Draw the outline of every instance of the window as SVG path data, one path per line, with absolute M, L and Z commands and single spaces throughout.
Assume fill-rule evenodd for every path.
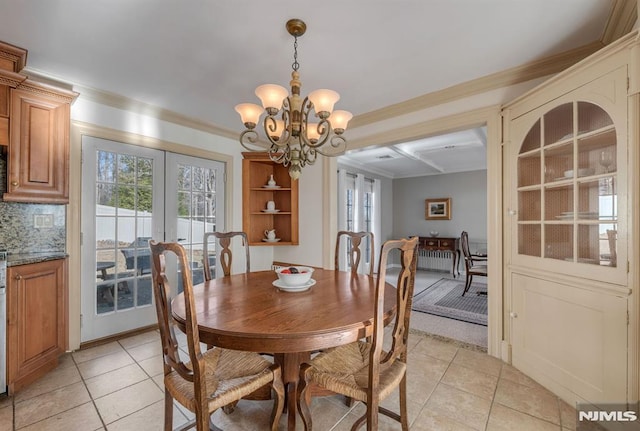
M 374 247 L 381 244 L 380 223 L 380 209 L 379 198 L 380 180 L 368 178 L 361 174 L 350 173 L 340 168 L 338 174 L 338 194 L 339 198 L 338 209 L 338 230 L 344 230 L 357 232 L 362 231 L 373 232 L 374 238 Z M 371 245 L 369 240 L 366 240 L 362 252 L 361 273 L 368 273 L 370 265 L 375 265 L 375 262 L 370 262 Z M 343 249 L 343 255 L 339 257 L 339 264 L 341 269 L 348 270 L 348 252 L 350 243 Z

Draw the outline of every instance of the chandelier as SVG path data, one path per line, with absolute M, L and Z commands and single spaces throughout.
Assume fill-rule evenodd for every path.
M 343 135 L 348 122 L 353 117 L 350 112 L 338 110 L 333 111 L 333 107 L 340 97 L 337 92 L 326 89 L 315 90 L 302 100 L 300 95 L 301 83 L 298 71 L 300 65 L 297 60 L 297 39 L 306 32 L 306 25 L 301 19 L 291 19 L 286 24 L 287 31 L 294 37 L 294 61 L 292 65 L 291 94 L 284 87 L 273 84 L 260 85 L 254 92 L 262 102 L 262 106 L 250 103 L 242 103 L 235 107 L 246 129 L 242 132 L 239 139 L 242 146 L 249 151 L 264 151 L 264 148 L 257 149 L 248 145 L 257 143 L 259 136 L 255 129 L 263 112 L 267 114 L 262 123 L 265 135 L 268 140 L 267 152 L 271 160 L 289 167 L 289 174 L 294 181 L 299 178 L 303 166 L 314 164 L 318 154 L 326 156 L 335 156 L 345 153 L 346 141 Z

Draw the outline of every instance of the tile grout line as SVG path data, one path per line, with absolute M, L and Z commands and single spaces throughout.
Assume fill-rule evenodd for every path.
M 83 384 L 89 396 L 94 409 L 101 423 L 104 430 L 106 431 L 107 427 L 101 414 L 95 402 L 95 400 L 93 396 L 89 390 L 85 379 L 79 369 L 78 364 L 73 356 L 74 355 L 71 355 L 71 359 L 72 359 L 80 377 Z

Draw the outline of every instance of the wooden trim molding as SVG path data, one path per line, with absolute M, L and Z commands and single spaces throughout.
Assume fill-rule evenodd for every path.
M 19 72 L 26 66 L 27 50 L 2 42 L 0 42 L 0 70 Z
M 21 89 L 66 103 L 70 104 L 78 97 L 79 93 L 72 91 L 63 89 L 46 84 L 26 79 L 19 84 L 16 88 Z
M 476 79 L 459 84 L 383 108 L 356 116 L 350 121 L 349 128 L 356 128 L 428 108 L 474 95 L 558 73 L 578 62 L 605 46 L 601 42 L 597 41 L 569 51 L 565 52 Z
M 601 41 L 604 45 L 607 45 L 618 39 L 633 30 L 634 25 L 638 17 L 638 0 L 614 0 L 613 8 L 603 34 Z
M 15 72 L 5 71 L 0 68 L 0 85 L 8 86 L 15 89 L 18 85 L 27 79 L 27 77 Z
M 157 106 L 112 93 L 87 87 L 74 87 L 82 94 L 83 98 L 108 106 L 136 113 L 141 115 L 145 115 L 175 124 L 197 130 L 236 140 L 237 140 L 240 133 L 227 129 L 165 109 L 161 108 Z

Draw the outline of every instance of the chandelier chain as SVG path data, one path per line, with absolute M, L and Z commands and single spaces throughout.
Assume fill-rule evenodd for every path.
M 297 36 L 294 36 L 294 61 L 292 65 L 292 67 L 294 71 L 298 71 L 299 67 L 299 64 L 297 60 Z

